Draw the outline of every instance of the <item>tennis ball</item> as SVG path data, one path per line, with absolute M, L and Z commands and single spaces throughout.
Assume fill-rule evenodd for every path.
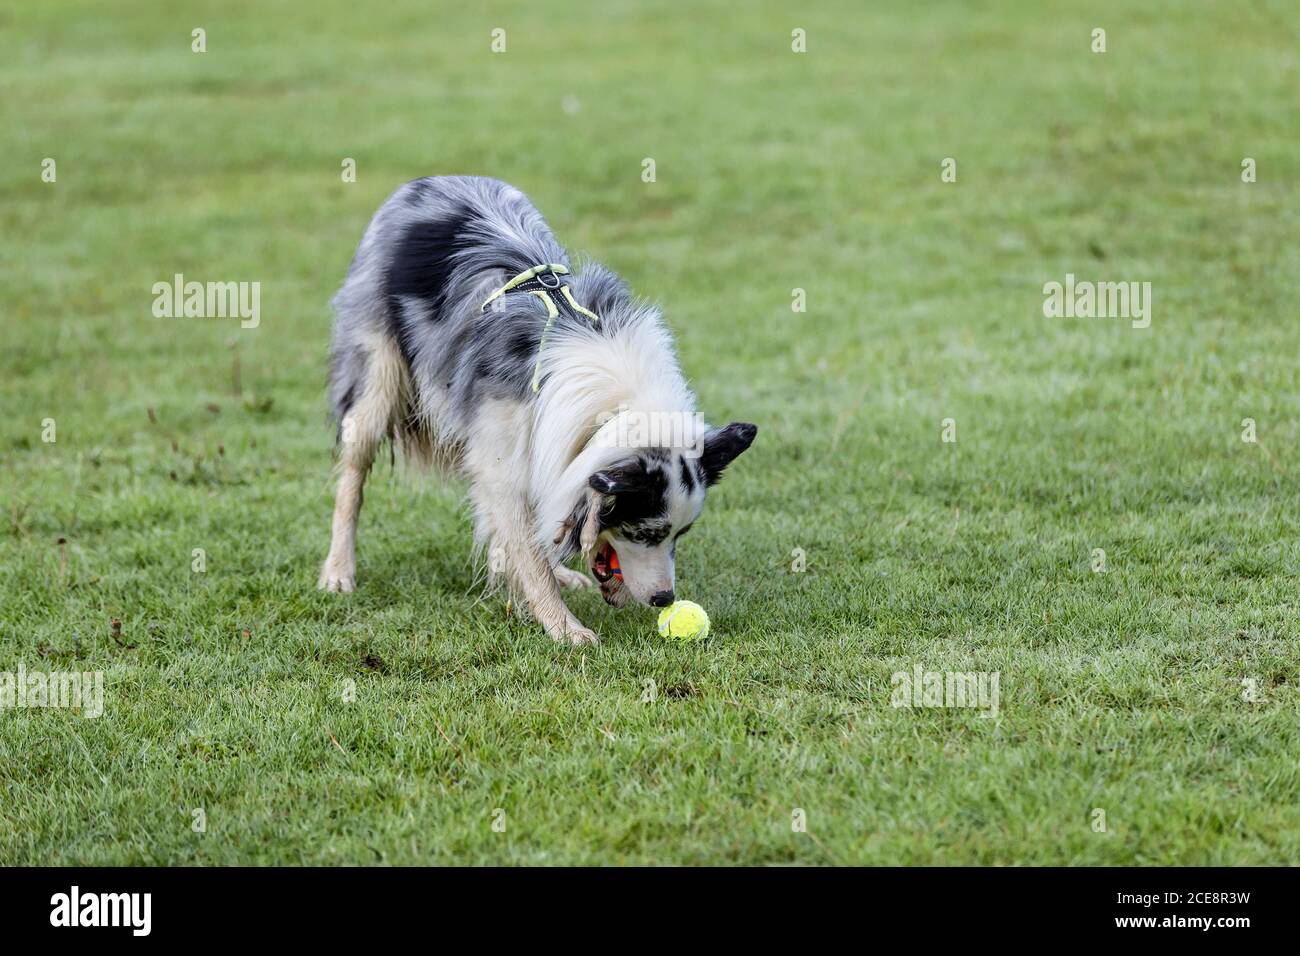
M 660 611 L 658 619 L 658 629 L 660 634 L 665 637 L 684 641 L 701 640 L 707 637 L 710 627 L 709 617 L 702 607 L 691 601 L 679 600 Z

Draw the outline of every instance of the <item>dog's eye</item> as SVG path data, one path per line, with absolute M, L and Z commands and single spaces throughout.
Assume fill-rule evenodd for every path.
M 633 528 L 624 530 L 624 537 L 631 542 L 651 546 L 655 546 L 661 543 L 667 536 L 667 529 L 661 528 Z

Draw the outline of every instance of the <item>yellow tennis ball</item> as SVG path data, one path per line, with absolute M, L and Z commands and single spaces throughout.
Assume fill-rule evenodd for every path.
M 658 629 L 660 634 L 665 637 L 684 641 L 701 640 L 708 636 L 710 625 L 709 617 L 702 607 L 691 601 L 679 600 L 660 611 L 658 619 Z

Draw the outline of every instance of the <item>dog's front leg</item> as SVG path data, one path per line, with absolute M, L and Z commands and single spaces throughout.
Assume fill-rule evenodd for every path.
M 510 493 L 500 484 L 476 483 L 471 489 L 471 496 L 475 503 L 480 536 L 488 542 L 489 564 L 493 571 L 505 574 L 510 592 L 523 600 L 529 611 L 552 638 L 578 645 L 598 643 L 597 635 L 581 623 L 566 606 L 561 595 L 557 574 L 531 539 L 528 530 L 530 509 L 522 497 Z
M 593 586 L 593 580 L 583 573 L 558 564 L 553 569 L 554 575 L 561 588 L 581 589 Z
M 536 619 L 553 639 L 579 645 L 597 643 L 597 635 L 577 620 L 564 603 L 554 571 L 533 539 L 533 521 L 526 476 L 528 460 L 525 442 L 520 439 L 528 434 L 531 412 L 527 405 L 502 401 L 487 401 L 480 406 L 473 428 L 474 440 L 467 445 L 462 464 L 471 479 L 470 494 L 475 506 L 478 538 L 488 545 L 490 570 L 505 573 L 511 593 L 521 598 Z
M 597 635 L 581 623 L 566 606 L 561 595 L 559 582 L 555 572 L 533 543 L 513 529 L 507 534 L 498 533 L 493 539 L 493 547 L 501 549 L 498 553 L 503 558 L 511 592 L 521 595 L 531 613 L 553 639 L 579 645 L 598 643 Z
M 552 638 L 562 641 L 566 640 L 575 645 L 594 644 L 598 642 L 597 635 L 578 620 L 566 606 L 561 595 L 559 582 L 553 569 L 529 542 L 517 559 L 507 558 L 507 568 L 512 578 L 512 587 L 524 596 L 530 611 Z

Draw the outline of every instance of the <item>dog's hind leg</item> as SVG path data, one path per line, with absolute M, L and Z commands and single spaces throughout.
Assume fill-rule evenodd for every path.
M 365 481 L 377 450 L 389 432 L 395 416 L 401 410 L 406 389 L 405 364 L 395 344 L 386 337 L 377 337 L 369 345 L 364 374 L 353 386 L 361 395 L 345 409 L 340 408 L 339 451 L 339 476 L 333 517 L 330 549 L 318 579 L 318 587 L 331 591 L 351 592 L 355 586 L 355 537 Z

